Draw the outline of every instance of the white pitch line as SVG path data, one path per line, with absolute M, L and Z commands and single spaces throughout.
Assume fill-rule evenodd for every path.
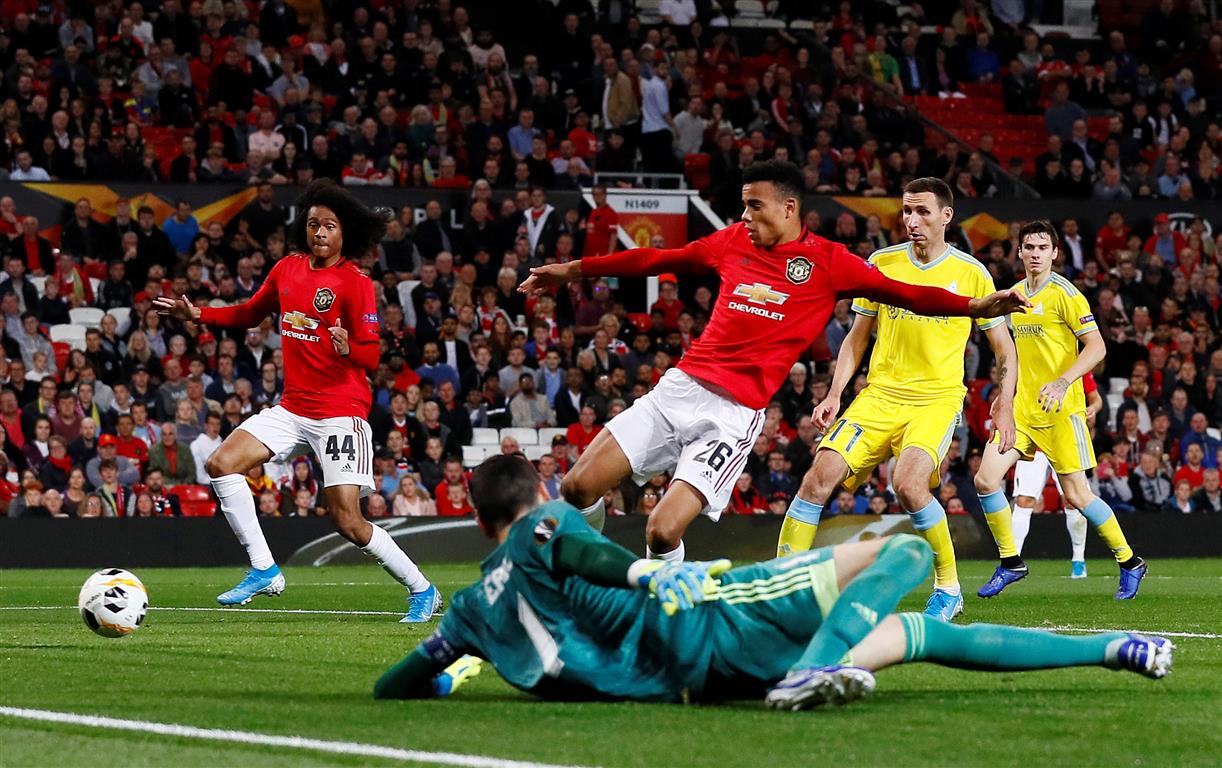
M 230 607 L 186 607 L 164 606 L 150 606 L 149 611 L 212 612 L 227 613 L 233 615 L 248 613 L 279 614 L 310 614 L 333 615 L 366 616 L 404 616 L 405 611 L 328 610 L 320 609 L 277 609 Z M 0 610 L 20 611 L 29 610 L 58 610 L 75 609 L 75 606 L 0 606 Z M 443 615 L 439 613 L 435 616 Z
M 297 736 L 283 736 L 234 730 L 201 728 L 176 724 L 114 718 L 45 710 L 0 706 L 0 716 L 44 722 L 62 723 L 87 727 L 146 733 L 174 737 L 263 746 L 269 746 L 338 754 L 380 758 L 405 762 L 439 764 L 469 768 L 580 768 L 465 754 L 404 749 L 365 743 L 323 740 Z
M 364 616 L 400 616 L 404 612 L 390 611 L 302 609 L 282 609 L 227 607 L 198 607 L 150 606 L 149 611 L 208 612 L 226 613 L 233 616 L 250 613 L 269 614 L 302 614 Z M 1202 639 L 1222 639 L 1222 634 L 1150 629 L 1135 629 L 1088 627 L 1081 627 L 1069 625 L 1043 625 L 1024 627 L 1059 632 L 1094 633 L 1129 632 L 1150 635 Z M 77 608 L 73 606 L 47 606 L 0 606 L 0 611 L 66 610 Z M 437 613 L 438 618 L 445 614 Z
M 305 583 L 297 581 L 292 582 L 292 588 L 309 587 L 360 586 L 394 586 L 393 581 L 383 580 L 375 581 L 353 581 L 331 582 L 319 582 Z M 0 585 L 0 590 L 19 590 L 42 589 L 64 591 L 63 585 L 45 584 L 31 584 L 14 586 Z M 191 583 L 191 587 L 223 587 L 232 585 L 231 581 L 211 583 Z
M 1203 639 L 1222 639 L 1222 634 L 1175 631 L 1105 628 L 1080 627 L 1065 625 L 1055 625 L 1051 626 L 1045 626 L 1029 627 L 1035 629 L 1041 629 L 1054 632 L 1095 633 L 1126 632 L 1147 635 Z

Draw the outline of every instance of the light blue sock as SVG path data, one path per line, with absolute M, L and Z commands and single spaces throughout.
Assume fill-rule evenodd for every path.
M 984 513 L 996 513 L 1008 509 L 1009 505 L 1008 501 L 1003 490 L 999 490 L 983 495 L 977 494 Z
M 786 516 L 808 524 L 817 525 L 820 521 L 824 505 L 807 501 L 795 495 L 786 513 Z
M 946 518 L 945 509 L 935 497 L 931 502 L 921 509 L 914 512 L 909 512 L 914 528 L 918 531 L 924 531 L 933 527 Z
M 1111 507 L 1099 497 L 1095 497 L 1081 512 L 1094 527 L 1097 528 L 1108 520 L 1114 513 Z

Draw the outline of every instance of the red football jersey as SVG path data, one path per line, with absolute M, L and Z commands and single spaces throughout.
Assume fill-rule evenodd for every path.
M 275 264 L 256 294 L 243 304 L 220 308 L 201 307 L 201 323 L 238 328 L 256 327 L 269 313 L 278 311 L 285 372 L 284 392 L 280 404 L 289 411 L 304 418 L 319 419 L 347 416 L 367 418 L 371 407 L 371 389 L 366 375 L 377 367 L 379 352 L 378 336 L 379 322 L 371 279 L 346 258 L 325 269 L 312 268 L 309 255 L 297 253 L 286 256 Z M 336 353 L 328 329 L 338 321 L 349 333 L 350 352 L 345 358 Z
M 798 239 L 773 248 L 756 247 L 750 240 L 745 224 L 739 222 L 677 250 L 635 249 L 603 257 L 581 260 L 583 276 L 642 276 L 667 272 L 716 271 L 722 284 L 706 329 L 677 364 L 680 369 L 751 409 L 764 408 L 788 376 L 791 367 L 827 325 L 837 299 L 864 296 L 925 315 L 966 315 L 970 299 L 938 288 L 911 285 L 891 279 L 843 247 L 803 230 Z

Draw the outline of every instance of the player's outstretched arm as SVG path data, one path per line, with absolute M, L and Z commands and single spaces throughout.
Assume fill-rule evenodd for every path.
M 969 301 L 969 311 L 968 316 L 975 318 L 983 318 L 1000 317 L 1016 312 L 1023 312 L 1033 305 L 1020 290 L 1012 288 L 995 292 L 984 297 L 974 298 Z
M 980 318 L 1001 316 L 1030 307 L 1032 303 L 1020 292 L 1013 289 L 999 291 L 982 298 L 968 298 L 937 287 L 913 285 L 892 279 L 839 245 L 833 254 L 830 273 L 834 288 L 840 296 L 849 298 L 864 297 L 877 302 L 907 309 L 922 315 L 964 316 Z
M 153 302 L 160 315 L 212 325 L 234 328 L 250 328 L 259 325 L 267 315 L 276 310 L 278 303 L 275 279 L 276 269 L 274 268 L 268 277 L 249 300 L 240 304 L 226 307 L 197 307 L 189 301 L 185 295 L 178 299 L 159 297 Z
M 551 289 L 585 277 L 642 277 L 655 275 L 668 271 L 679 272 L 708 271 L 716 268 L 717 258 L 703 240 L 698 240 L 678 249 L 638 248 L 603 256 L 585 258 L 562 264 L 550 264 L 530 269 L 531 274 L 519 287 L 518 291 L 535 297 Z
M 195 305 L 184 295 L 178 299 L 163 296 L 155 298 L 153 305 L 159 316 L 172 318 L 186 322 L 199 322 L 200 314 L 200 308 Z
M 539 267 L 531 268 L 530 274 L 518 288 L 519 292 L 532 296 L 538 296 L 553 289 L 580 279 L 582 275 L 581 264 L 583 260 L 578 259 L 564 264 L 553 263 Z
M 596 585 L 625 588 L 647 589 L 660 600 L 664 611 L 668 615 L 694 607 L 716 591 L 716 578 L 729 569 L 729 560 L 705 562 L 668 563 L 664 561 L 638 559 L 633 553 L 599 534 L 591 533 L 572 533 L 556 538 L 552 546 L 552 566 L 556 575 L 577 576 Z

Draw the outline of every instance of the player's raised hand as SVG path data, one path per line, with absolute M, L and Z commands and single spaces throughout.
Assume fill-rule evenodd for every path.
M 575 260 L 562 264 L 549 264 L 539 267 L 531 268 L 530 275 L 518 288 L 519 292 L 532 296 L 538 296 L 550 289 L 564 285 L 581 277 L 580 260 Z
M 337 317 L 333 326 L 328 328 L 335 351 L 341 356 L 348 356 L 350 349 L 349 338 L 348 331 L 342 327 L 340 319 Z
M 184 321 L 197 322 L 200 316 L 200 310 L 184 295 L 177 299 L 162 296 L 155 299 L 153 304 L 159 316 L 170 317 Z
M 826 432 L 831 425 L 839 411 L 841 404 L 839 396 L 834 396 L 830 395 L 815 406 L 811 416 L 813 424 L 820 433 Z
M 1057 413 L 1062 409 L 1065 396 L 1069 387 L 1069 382 L 1062 377 L 1042 386 L 1038 394 L 1038 400 L 1043 410 L 1047 413 Z
M 971 299 L 969 303 L 969 313 L 971 317 L 983 318 L 1003 316 L 1015 312 L 1024 312 L 1033 305 L 1019 289 L 1007 289 L 1001 291 L 997 291 L 987 296 Z

